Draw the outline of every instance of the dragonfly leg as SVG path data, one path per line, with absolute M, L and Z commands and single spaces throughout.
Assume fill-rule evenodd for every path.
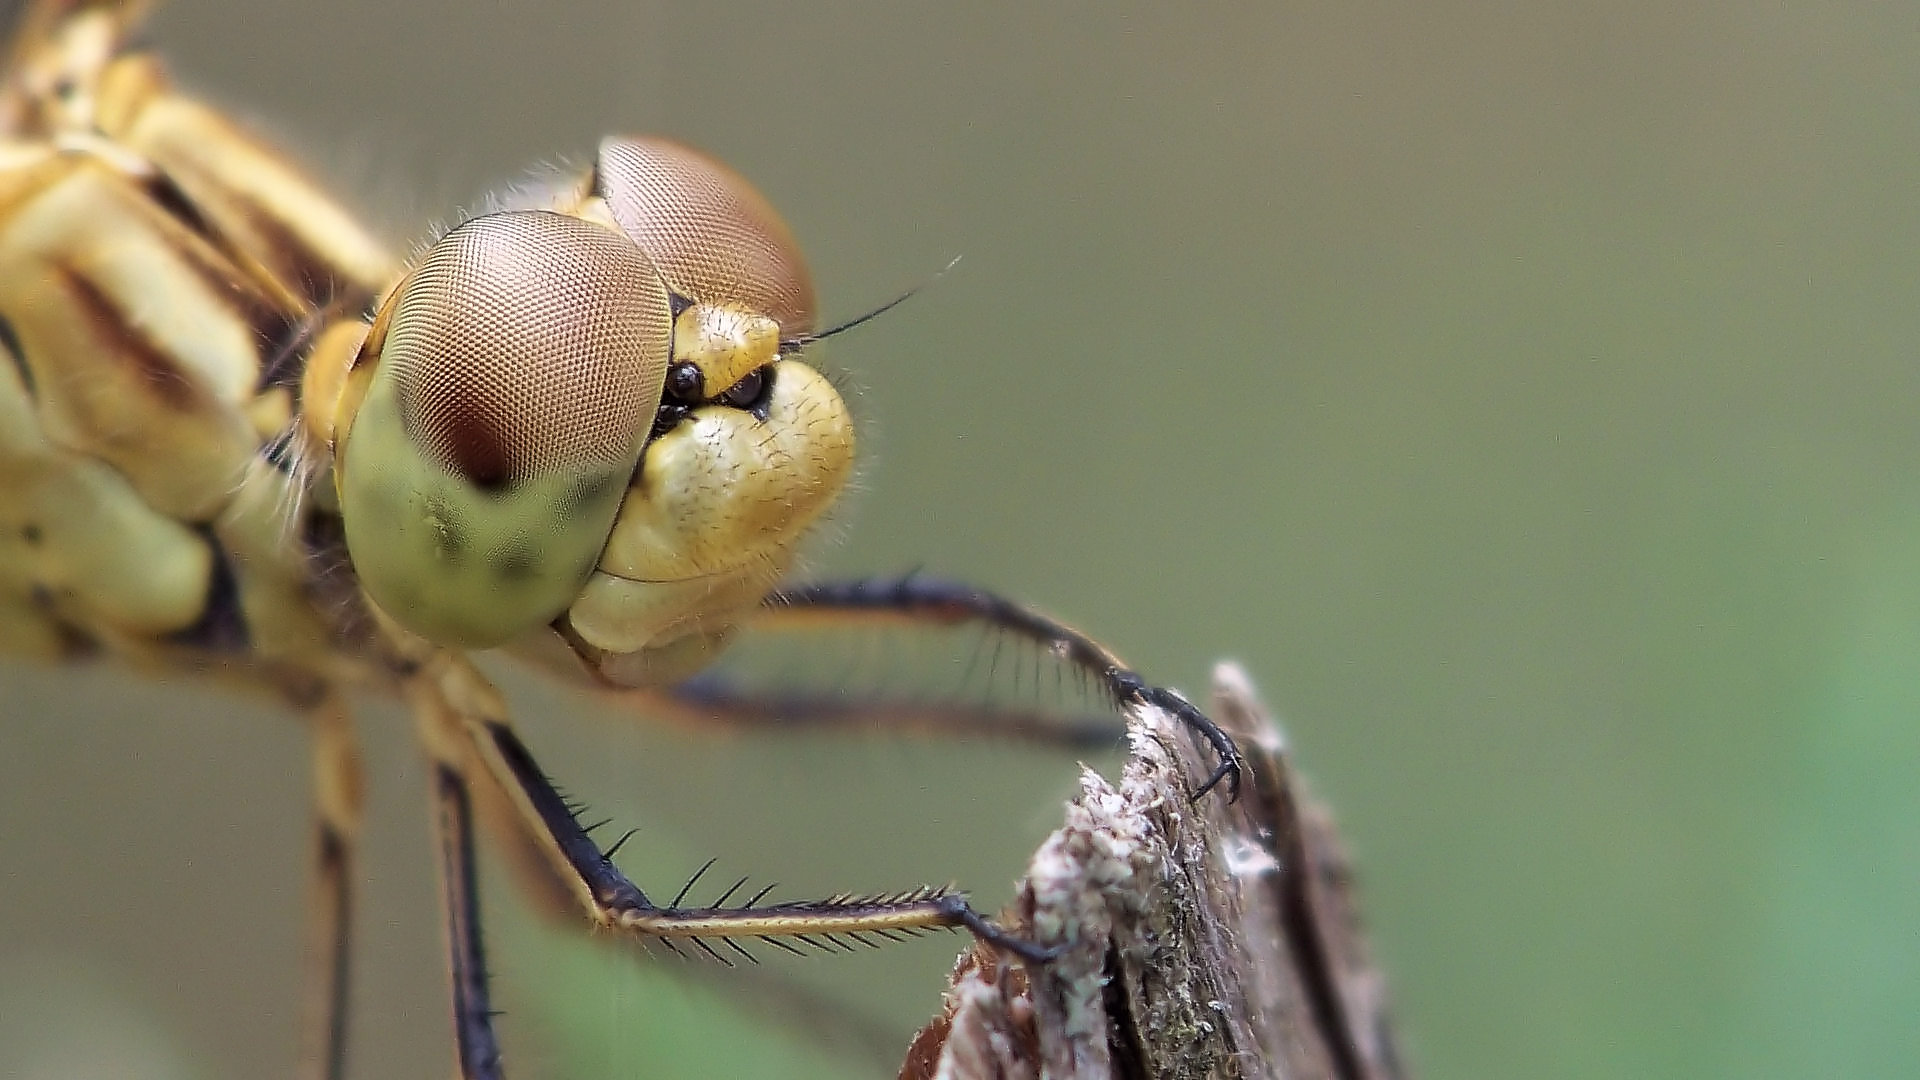
M 444 904 L 457 1062 L 462 1080 L 501 1080 L 503 1073 L 490 999 L 479 899 L 475 833 L 474 755 L 454 710 L 449 709 L 426 680 L 416 679 L 405 685 L 431 772 L 435 833 L 440 849 L 440 877 Z
M 344 1079 L 352 916 L 354 852 L 362 814 L 363 786 L 360 756 L 349 713 L 339 698 L 329 693 L 305 711 L 312 727 L 313 791 L 315 811 L 316 867 L 309 905 L 309 988 L 301 1075 L 312 1080 L 340 1080 Z
M 600 927 L 635 937 L 658 941 L 672 950 L 684 944 L 725 963 L 726 956 L 708 942 L 717 942 L 735 955 L 751 957 L 743 943 L 755 941 L 797 953 L 802 945 L 823 950 L 851 948 L 853 943 L 872 945 L 937 929 L 965 929 L 985 942 L 1033 962 L 1049 961 L 1058 951 L 1024 939 L 989 921 L 969 906 L 964 895 L 944 888 L 923 887 L 884 895 L 838 895 L 821 900 L 765 903 L 765 891 L 728 906 L 733 892 L 706 906 L 656 903 L 626 877 L 576 820 L 572 807 L 548 779 L 511 726 L 497 692 L 463 659 L 446 655 L 418 680 L 414 692 L 426 718 L 444 740 L 458 723 L 496 782 L 509 793 L 531 833 L 543 839 L 553 868 L 570 882 L 584 912 Z
M 442 853 L 441 874 L 446 910 L 457 1057 L 462 1080 L 499 1080 L 503 1075 L 488 986 L 477 882 L 473 805 L 465 773 L 451 762 L 437 761 L 433 767 L 437 833 Z
M 842 624 L 904 622 L 951 627 L 969 623 L 987 626 L 1031 641 L 1095 678 L 1113 701 L 1123 707 L 1151 707 L 1163 710 L 1206 739 L 1220 758 L 1215 770 L 1194 792 L 1195 800 L 1224 782 L 1229 798 L 1238 798 L 1243 759 L 1229 735 L 1178 692 L 1149 683 L 1108 648 L 1082 632 L 1026 606 L 972 586 L 909 574 L 904 577 L 813 583 L 782 588 L 771 593 L 756 620 L 771 624 L 790 620 L 829 619 Z
M 1042 708 L 1023 708 L 1016 704 L 986 704 L 918 698 L 886 699 L 836 693 L 810 694 L 743 685 L 719 673 L 705 673 L 667 687 L 622 688 L 603 692 L 607 697 L 648 717 L 675 721 L 691 728 L 709 728 L 713 725 L 866 733 L 883 732 L 939 737 L 979 736 L 1016 739 L 1075 750 L 1098 751 L 1118 747 L 1126 731 L 1123 719 L 1110 714 L 1065 714 Z

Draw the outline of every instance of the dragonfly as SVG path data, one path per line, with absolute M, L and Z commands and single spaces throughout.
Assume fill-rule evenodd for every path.
M 405 702 L 430 769 L 458 1074 L 476 1080 L 504 1076 L 488 987 L 477 878 L 483 839 L 534 893 L 566 903 L 609 939 L 651 942 L 724 961 L 760 946 L 796 952 L 962 929 L 1015 962 L 1044 964 L 1073 942 L 988 918 L 951 887 L 785 901 L 735 887 L 704 903 L 644 890 L 614 863 L 625 836 L 603 846 L 521 736 L 475 656 L 498 652 L 661 714 L 696 715 L 714 723 L 984 726 L 1049 738 L 1044 721 L 984 704 L 917 710 L 745 684 L 714 666 L 739 637 L 768 629 L 977 627 L 1024 642 L 1085 677 L 1113 706 L 1162 709 L 1207 739 L 1219 760 L 1193 794 L 1237 794 L 1242 761 L 1231 739 L 1200 710 L 1071 626 L 990 591 L 926 576 L 803 583 L 790 578 L 799 551 L 848 483 L 857 435 L 849 405 L 820 367 L 822 341 L 860 321 L 822 328 L 808 268 L 777 210 L 739 174 L 694 148 L 646 135 L 604 138 L 587 170 L 555 177 L 443 233 L 415 259 L 400 260 L 276 149 L 177 87 L 138 31 L 148 5 L 137 0 L 33 0 L 16 16 L 0 82 L 0 650 L 61 664 L 103 659 L 270 694 L 306 723 L 313 755 L 312 1029 L 304 1040 L 307 1076 L 345 1076 L 355 848 L 362 828 L 362 765 L 348 700 L 369 692 Z

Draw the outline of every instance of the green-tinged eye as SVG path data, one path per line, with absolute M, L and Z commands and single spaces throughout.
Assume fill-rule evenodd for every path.
M 576 218 L 542 211 L 514 211 L 473 219 L 444 236 L 385 304 L 386 329 L 364 397 L 339 436 L 337 479 L 349 550 L 365 591 L 394 620 L 435 642 L 470 647 L 493 647 L 554 618 L 572 601 L 599 558 L 655 413 L 669 360 L 673 317 L 665 285 L 646 254 L 617 232 Z

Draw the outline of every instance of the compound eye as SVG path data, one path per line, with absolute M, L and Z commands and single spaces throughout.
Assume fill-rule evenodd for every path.
M 657 408 L 671 350 L 672 314 L 666 288 L 653 264 L 631 241 L 609 229 L 558 213 L 517 211 L 479 217 L 447 233 L 386 302 L 385 327 L 366 394 L 343 432 L 337 475 L 349 549 L 365 590 L 388 615 L 431 640 L 469 647 L 493 646 L 556 616 L 571 602 L 598 558 Z
M 657 274 L 636 247 L 601 227 L 565 215 L 543 212 L 513 212 L 484 216 L 456 228 L 437 244 L 399 294 L 380 358 L 383 373 L 393 381 L 403 423 L 418 446 L 435 464 L 482 488 L 512 487 L 557 471 L 618 464 L 629 460 L 659 398 L 669 340 L 668 306 Z
M 815 297 L 810 277 L 793 236 L 772 206 L 742 176 L 691 148 L 658 138 L 619 137 L 603 140 L 596 165 L 597 189 L 623 231 L 656 263 L 669 286 L 679 294 L 704 305 L 729 304 L 774 320 L 784 341 L 804 336 L 815 328 Z

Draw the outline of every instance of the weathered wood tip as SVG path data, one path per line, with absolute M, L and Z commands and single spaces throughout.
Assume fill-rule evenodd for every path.
M 899 1075 L 904 1080 L 1134 1080 L 1142 1078 L 1269 1077 L 1290 1080 L 1400 1080 L 1407 1074 L 1394 1048 L 1382 978 L 1370 961 L 1360 931 L 1350 865 L 1328 814 L 1306 798 L 1281 733 L 1239 666 L 1221 663 L 1214 672 L 1213 717 L 1239 742 L 1249 767 L 1237 803 L 1216 792 L 1193 803 L 1188 794 L 1211 770 L 1211 751 L 1169 715 L 1143 709 L 1129 721 L 1133 751 L 1117 786 L 1088 769 L 1060 827 L 1037 850 L 1006 919 L 1043 943 L 1068 946 L 1058 961 L 1027 969 L 979 945 L 962 956 L 954 971 L 944 1012 L 917 1035 Z

